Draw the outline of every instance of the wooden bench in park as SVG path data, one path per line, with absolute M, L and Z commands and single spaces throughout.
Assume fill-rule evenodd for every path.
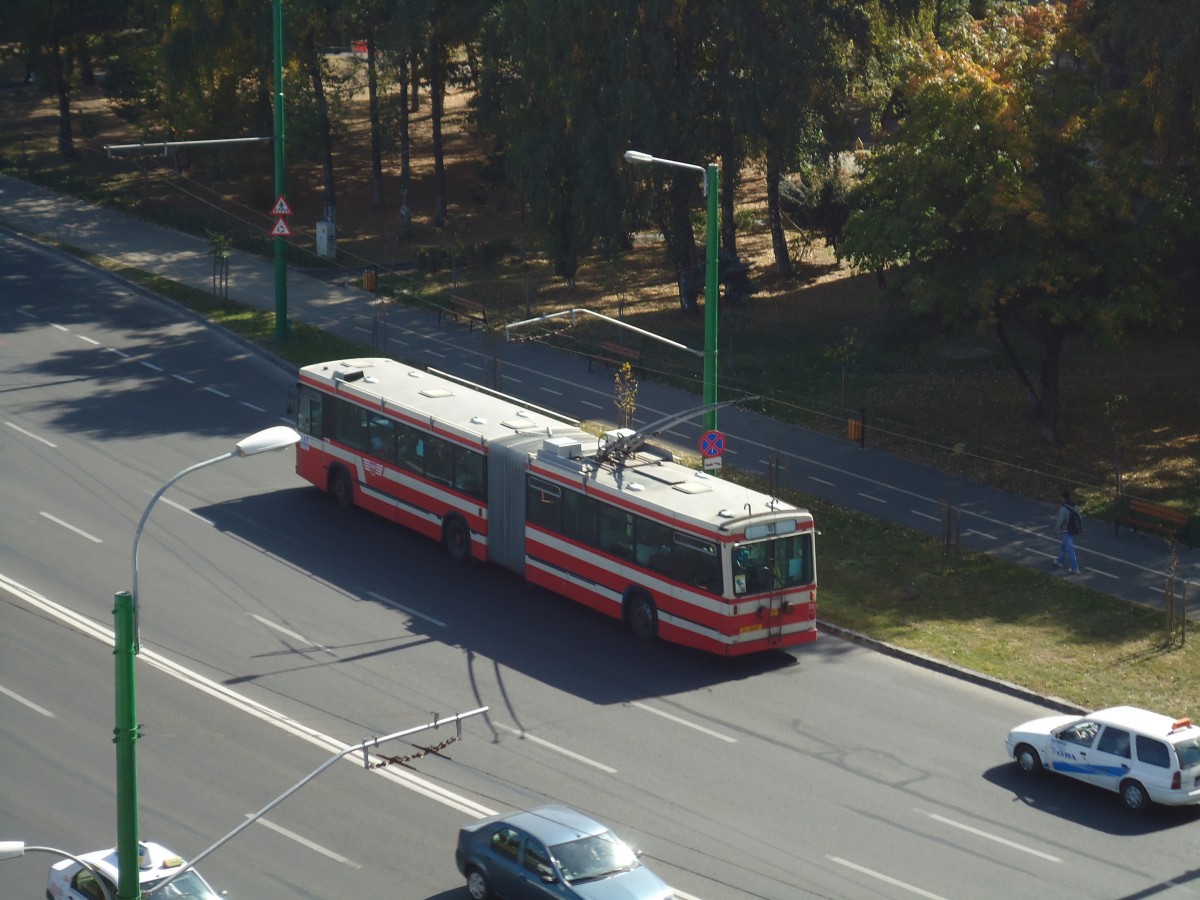
M 483 326 L 487 325 L 486 309 L 482 304 L 468 299 L 450 295 L 446 300 L 444 306 L 439 306 L 438 319 L 440 325 L 443 315 L 449 315 L 459 322 L 466 321 L 470 332 L 476 322 Z
M 1118 536 L 1121 526 L 1129 527 L 1136 532 L 1140 531 L 1156 533 L 1169 538 L 1182 538 L 1192 547 L 1188 513 L 1179 510 L 1162 506 L 1137 499 L 1131 499 L 1127 511 L 1116 518 L 1114 534 Z
M 605 364 L 606 370 L 614 364 L 619 365 L 629 362 L 637 371 L 642 371 L 644 352 L 609 341 L 604 341 L 600 343 L 600 352 L 598 356 L 589 358 L 589 371 L 592 371 L 593 364 L 597 358 Z

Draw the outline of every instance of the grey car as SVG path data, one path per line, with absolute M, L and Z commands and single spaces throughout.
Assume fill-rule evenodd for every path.
M 467 880 L 468 891 L 473 900 L 500 897 L 509 900 L 528 898 L 582 898 L 593 900 L 670 900 L 674 896 L 670 887 L 644 865 L 633 851 L 602 824 L 579 812 L 561 805 L 549 805 L 530 810 L 494 815 L 460 829 L 455 857 L 457 865 Z

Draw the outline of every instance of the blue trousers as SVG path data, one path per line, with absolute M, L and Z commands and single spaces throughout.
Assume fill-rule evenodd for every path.
M 1066 531 L 1061 532 L 1061 542 L 1060 551 L 1056 560 L 1056 564 L 1061 566 L 1065 563 L 1069 571 L 1077 571 L 1079 568 L 1072 536 Z

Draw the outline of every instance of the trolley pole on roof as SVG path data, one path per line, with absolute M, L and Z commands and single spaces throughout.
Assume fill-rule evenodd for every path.
M 285 130 L 283 80 L 283 33 L 282 0 L 273 0 L 274 76 L 274 150 L 275 192 L 277 197 L 285 196 Z M 277 342 L 285 342 L 289 335 L 287 312 L 287 245 L 283 236 L 275 236 L 274 241 L 275 283 L 275 338 Z

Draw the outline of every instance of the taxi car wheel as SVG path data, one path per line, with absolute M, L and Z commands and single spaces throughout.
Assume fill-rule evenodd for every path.
M 1036 750 L 1032 747 L 1026 744 L 1021 744 L 1016 748 L 1015 757 L 1018 766 L 1023 773 L 1030 775 L 1035 775 L 1041 772 L 1043 767 L 1039 756 Z
M 1137 781 L 1131 779 L 1123 782 L 1120 787 L 1121 798 L 1125 806 L 1133 812 L 1140 812 L 1150 807 L 1150 799 L 1144 787 Z
M 474 900 L 487 900 L 493 896 L 487 880 L 482 871 L 476 868 L 470 868 L 467 873 L 467 889 L 470 896 Z

